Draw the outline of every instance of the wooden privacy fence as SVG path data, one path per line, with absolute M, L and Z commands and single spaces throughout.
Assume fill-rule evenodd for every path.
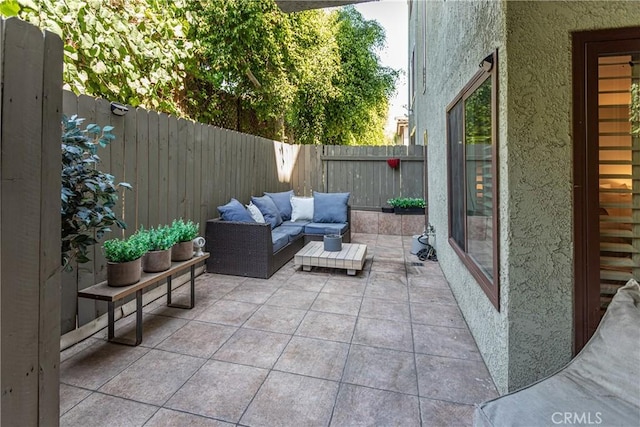
M 425 153 L 424 146 L 299 146 L 299 154 L 293 168 L 292 187 L 296 193 L 310 195 L 312 190 L 327 192 L 351 192 L 350 203 L 353 209 L 366 210 L 379 210 L 390 197 L 425 197 L 424 188 Z M 386 161 L 392 157 L 401 160 L 398 169 L 392 169 Z

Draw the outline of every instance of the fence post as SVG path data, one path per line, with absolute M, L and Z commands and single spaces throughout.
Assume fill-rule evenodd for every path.
M 51 33 L 44 34 L 34 26 L 13 18 L 0 23 L 0 75 L 3 87 L 0 111 L 1 178 L 0 185 L 0 313 L 0 360 L 1 377 L 0 425 L 57 425 L 59 417 L 60 255 L 60 124 L 62 105 L 62 41 Z

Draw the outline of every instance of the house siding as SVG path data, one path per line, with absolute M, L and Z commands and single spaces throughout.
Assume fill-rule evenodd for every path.
M 498 389 L 502 393 L 522 387 L 557 370 L 571 358 L 573 337 L 573 293 L 572 118 L 571 32 L 638 25 L 640 18 L 639 2 L 579 2 L 431 1 L 417 4 L 427 8 L 424 25 L 422 12 L 412 15 L 415 30 L 409 36 L 419 48 L 422 27 L 427 30 L 426 93 L 418 90 L 410 125 L 420 135 L 427 130 L 429 217 L 437 232 L 436 245 L 441 265 Z M 446 107 L 478 69 L 479 60 L 498 49 L 499 110 L 498 117 L 500 248 L 500 311 L 496 310 L 448 243 L 446 139 Z M 422 74 L 422 51 L 416 53 L 417 76 Z

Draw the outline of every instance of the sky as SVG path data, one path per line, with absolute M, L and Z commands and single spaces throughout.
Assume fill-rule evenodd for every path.
M 395 118 L 407 114 L 406 110 L 408 93 L 407 82 L 408 48 L 408 9 L 407 0 L 381 0 L 356 4 L 355 8 L 368 20 L 376 20 L 386 30 L 386 48 L 379 53 L 382 64 L 402 71 L 396 85 L 396 95 L 390 100 L 389 113 L 386 128 L 387 132 L 395 132 L 396 125 Z

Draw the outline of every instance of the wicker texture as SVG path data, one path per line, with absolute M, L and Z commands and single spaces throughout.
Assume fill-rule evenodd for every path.
M 323 239 L 323 235 L 310 235 L 302 234 L 297 238 L 275 253 L 273 253 L 271 230 L 269 224 L 223 221 L 219 218 L 206 221 L 206 252 L 210 253 L 207 263 L 207 272 L 214 273 L 259 278 L 268 278 L 290 260 L 306 243 Z M 349 227 L 343 236 L 343 242 L 348 244 L 351 240 L 351 211 L 349 207 L 348 212 Z

